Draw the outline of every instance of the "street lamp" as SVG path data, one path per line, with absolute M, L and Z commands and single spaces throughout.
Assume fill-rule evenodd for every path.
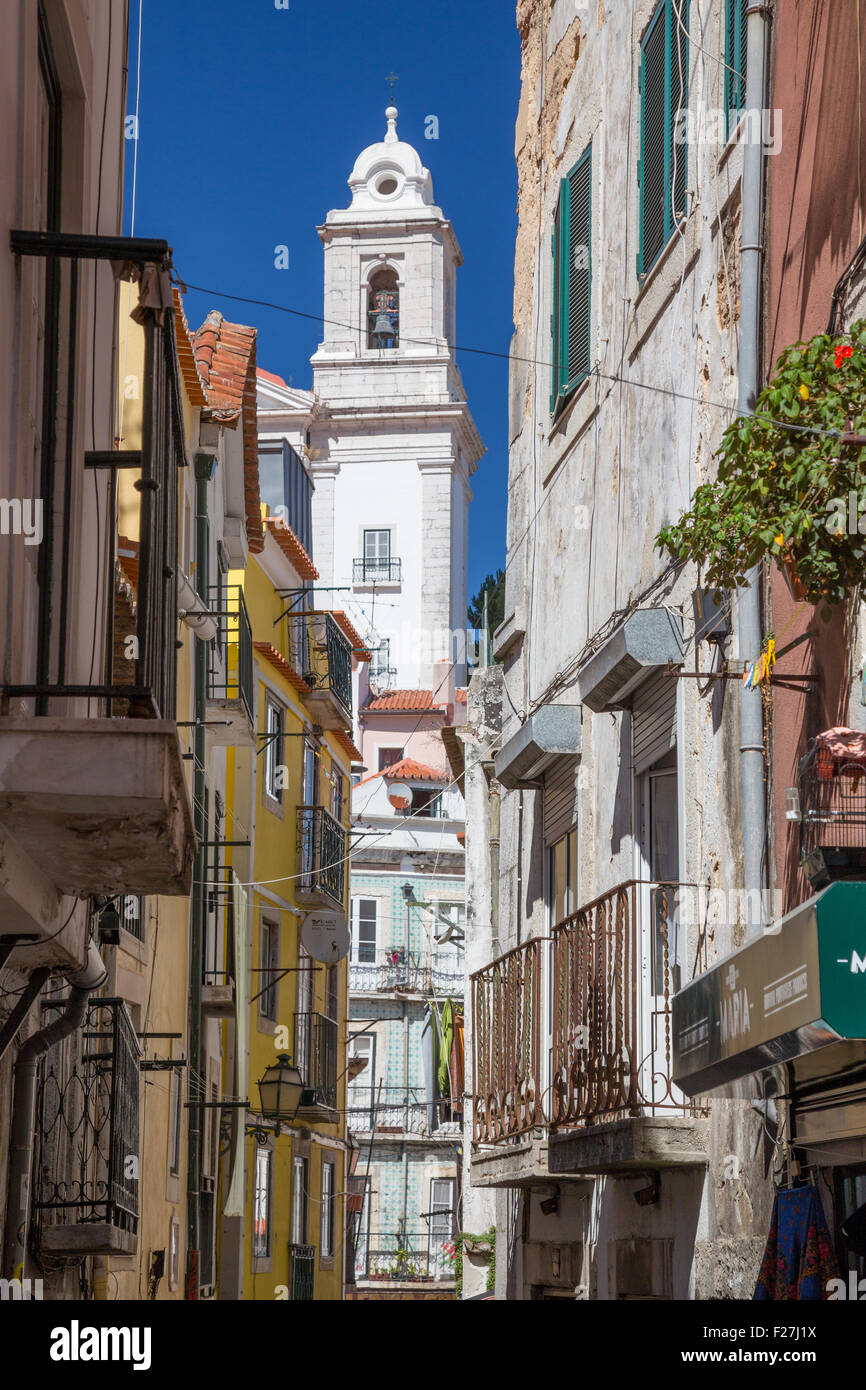
M 268 1067 L 258 1083 L 261 1102 L 261 1113 L 263 1117 L 280 1121 L 294 1119 L 302 1099 L 304 1088 L 300 1073 L 287 1054 L 279 1054 L 275 1062 Z

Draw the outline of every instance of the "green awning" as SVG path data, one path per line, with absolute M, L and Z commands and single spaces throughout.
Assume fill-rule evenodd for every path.
M 747 1076 L 847 1040 L 866 1041 L 866 882 L 837 882 L 766 929 L 762 936 L 729 956 L 673 996 L 673 1080 L 687 1095 L 700 1095 L 730 1085 Z

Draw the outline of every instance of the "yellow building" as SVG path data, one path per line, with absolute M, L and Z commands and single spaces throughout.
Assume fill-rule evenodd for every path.
M 265 520 L 265 545 L 245 569 L 229 575 L 230 605 L 244 601 L 252 638 L 257 739 L 256 750 L 234 750 L 229 769 L 230 804 L 236 823 L 250 824 L 252 873 L 246 875 L 251 856 L 233 850 L 229 871 L 246 884 L 249 967 L 248 1062 L 245 1076 L 227 1078 L 226 1091 L 245 1082 L 251 1106 L 245 1118 L 243 1232 L 229 1229 L 220 1249 L 220 1268 L 227 1280 L 241 1276 L 234 1292 L 247 1299 L 340 1300 L 343 1289 L 347 1151 L 345 1116 L 346 1076 L 347 958 L 332 964 L 312 958 L 300 938 L 305 919 L 318 909 L 346 914 L 348 898 L 349 801 L 351 762 L 360 758 L 350 739 L 353 665 L 368 657 L 346 615 L 312 610 L 311 585 L 318 576 L 308 553 L 283 518 Z M 293 1064 L 302 1087 L 292 1114 L 280 1122 L 263 1114 L 257 1083 L 282 1060 Z

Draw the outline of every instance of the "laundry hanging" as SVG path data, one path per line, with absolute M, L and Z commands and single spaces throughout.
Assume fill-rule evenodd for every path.
M 828 1297 L 828 1280 L 838 1277 L 838 1265 L 817 1189 L 813 1184 L 776 1192 L 769 1236 L 754 1296 L 754 1300 L 787 1301 L 819 1301 Z

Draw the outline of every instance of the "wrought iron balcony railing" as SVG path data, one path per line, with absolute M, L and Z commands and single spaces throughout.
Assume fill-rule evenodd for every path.
M 427 1100 L 422 1087 L 374 1086 L 362 1086 L 352 1082 L 347 1091 L 347 1126 L 355 1133 L 372 1133 L 392 1135 L 409 1134 L 419 1135 L 434 1134 L 450 1117 L 450 1101 L 446 1099 Z
M 126 1233 L 134 1245 L 139 1215 L 139 1088 L 141 1051 L 126 1004 L 120 998 L 98 998 L 90 1001 L 78 1059 L 66 1070 L 59 1047 L 46 1054 L 41 1066 L 37 1095 L 32 1200 L 34 1242 L 54 1254 L 65 1252 L 96 1253 L 105 1247 L 105 1227 Z
M 315 1265 L 315 1247 L 311 1245 L 289 1245 L 291 1280 L 291 1301 L 314 1301 Z
M 284 645 L 285 655 L 312 689 L 314 696 L 329 695 L 338 702 L 342 713 L 351 719 L 352 707 L 352 644 L 331 614 L 326 612 L 287 613 L 284 619 L 287 629 Z
M 402 1234 L 374 1232 L 359 1241 L 356 1251 L 356 1278 L 364 1281 L 426 1282 L 435 1281 L 446 1282 L 455 1280 L 456 1246 L 452 1237 L 424 1230 Z
M 300 1071 L 305 1089 L 299 1109 L 304 1109 L 318 1106 L 333 1109 L 337 1107 L 337 1084 L 338 1026 L 337 1022 L 317 1013 L 297 1013 L 295 1017 L 295 1062 Z
M 402 559 L 390 557 L 381 559 L 367 558 L 356 558 L 353 563 L 353 584 L 401 583 L 402 579 Z
M 210 586 L 211 609 L 216 612 L 218 627 L 217 636 L 211 644 L 208 657 L 208 699 L 216 701 L 240 701 L 250 722 L 254 720 L 255 698 L 253 674 L 253 656 L 252 633 L 243 590 L 240 586 L 219 587 Z
M 676 1090 L 672 1081 L 671 998 L 680 986 L 684 945 L 679 928 L 677 885 L 628 881 L 580 909 L 553 929 L 552 940 L 535 939 L 501 957 L 472 977 L 473 1023 L 473 1141 L 490 1143 L 545 1123 L 560 1128 L 589 1126 L 656 1113 L 696 1114 L 698 1109 Z M 541 1006 L 546 950 L 553 1013 L 551 1037 L 543 1040 Z
M 462 952 L 408 953 L 402 948 L 361 952 L 361 947 L 349 961 L 349 990 L 358 993 L 419 993 L 423 994 L 462 995 L 464 984 L 464 957 Z
M 348 850 L 348 835 L 336 819 L 323 807 L 302 806 L 297 809 L 297 839 L 299 859 L 298 892 L 311 896 L 326 894 L 342 906 L 344 895 L 346 861 Z

